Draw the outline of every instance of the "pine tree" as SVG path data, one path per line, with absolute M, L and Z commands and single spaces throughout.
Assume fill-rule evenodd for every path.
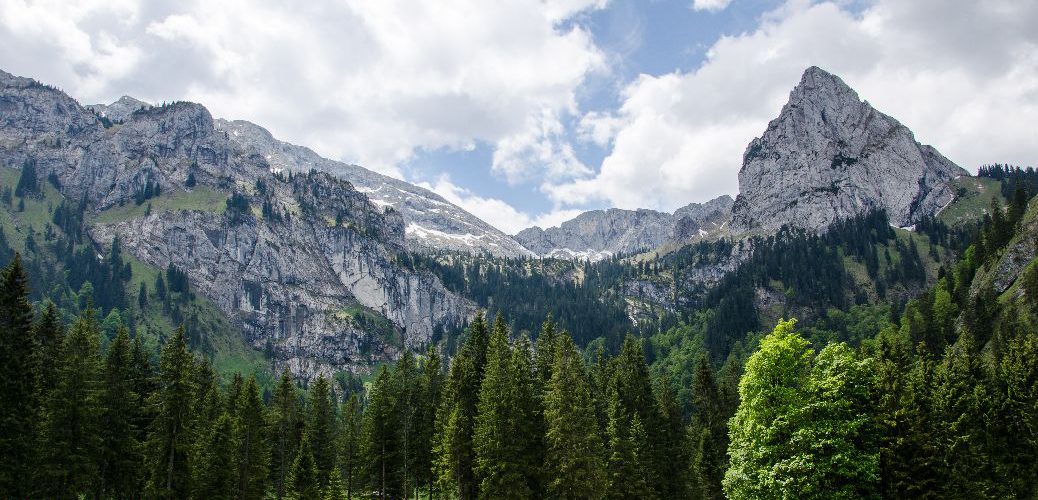
M 236 450 L 234 459 L 237 471 L 236 499 L 262 499 L 267 489 L 269 475 L 269 463 L 271 452 L 266 432 L 266 412 L 254 374 L 248 380 L 239 396 L 234 417 Z
M 33 352 L 33 312 L 28 300 L 29 290 L 20 255 L 16 253 L 13 259 L 0 274 L 0 450 L 4 450 L 0 459 L 0 491 L 13 497 L 28 497 L 31 483 L 24 479 L 31 477 L 34 447 L 33 443 L 35 411 L 33 407 L 35 376 L 32 370 Z
M 272 447 L 271 470 L 271 477 L 275 494 L 279 499 L 286 495 L 289 476 L 296 456 L 303 424 L 301 414 L 299 399 L 290 374 L 287 369 L 283 371 L 271 400 L 269 431 Z
M 352 394 L 343 405 L 340 414 L 341 424 L 339 430 L 340 448 L 339 446 L 340 466 L 339 477 L 342 483 L 346 499 L 352 500 L 354 493 L 358 491 L 359 484 L 358 479 L 362 464 L 360 451 L 362 418 L 360 403 L 356 394 Z
M 394 402 L 393 382 L 388 370 L 383 366 L 371 388 L 369 403 L 364 413 L 364 440 L 363 455 L 368 466 L 367 477 L 371 489 L 381 499 L 397 497 L 403 493 L 400 475 L 401 466 L 398 406 Z
M 336 451 L 336 437 L 337 417 L 335 412 L 336 404 L 327 379 L 323 375 L 318 377 L 310 387 L 307 404 L 306 419 L 306 428 L 311 440 L 313 457 L 318 471 L 318 486 L 323 488 L 335 463 Z
M 137 440 L 140 434 L 137 428 L 138 396 L 134 391 L 132 354 L 128 329 L 120 327 L 114 339 L 109 345 L 103 371 L 101 391 L 101 423 L 99 428 L 101 441 L 100 480 L 101 497 L 126 498 L 139 496 L 137 478 L 140 474 L 140 444 Z
M 238 444 L 235 439 L 233 418 L 225 411 L 208 427 L 195 443 L 194 460 L 191 464 L 192 472 L 191 484 L 194 498 L 219 499 L 234 498 L 237 490 L 237 474 L 234 457 Z
M 603 456 L 604 452 L 593 401 L 583 364 L 574 344 L 567 336 L 561 336 L 558 343 L 555 362 L 552 368 L 552 377 L 548 385 L 545 397 L 546 441 L 545 474 L 547 478 L 546 490 L 549 497 L 561 499 L 598 499 L 604 497 L 608 485 Z
M 474 470 L 479 486 L 480 498 L 526 498 L 532 495 L 521 459 L 522 450 L 517 447 L 516 438 L 528 430 L 518 428 L 519 423 L 514 412 L 520 404 L 511 365 L 512 357 L 506 330 L 499 316 L 489 342 L 487 362 L 479 394 L 473 439 L 475 456 Z
M 193 425 L 192 409 L 195 395 L 194 370 L 194 360 L 187 348 L 183 326 L 180 327 L 164 346 L 160 360 L 158 387 L 149 402 L 156 410 L 147 445 L 147 467 L 149 471 L 148 496 L 155 498 L 185 498 L 189 495 L 190 473 L 189 460 L 191 440 L 190 430 Z

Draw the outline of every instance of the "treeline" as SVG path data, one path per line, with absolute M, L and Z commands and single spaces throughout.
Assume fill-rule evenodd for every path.
M 414 255 L 410 257 L 412 267 L 431 271 L 437 275 L 448 289 L 473 300 L 491 314 L 505 313 L 515 331 L 535 332 L 549 312 L 581 347 L 601 336 L 614 351 L 633 326 L 626 315 L 624 299 L 610 289 L 625 277 L 634 277 L 637 269 L 615 258 L 593 263 L 582 261 L 577 262 L 555 259 L 515 259 L 450 254 L 435 256 Z
M 922 257 L 914 239 L 909 238 L 906 242 L 896 237 L 885 212 L 875 211 L 832 224 L 823 234 L 817 234 L 784 226 L 774 236 L 754 238 L 745 243 L 751 246 L 753 253 L 738 269 L 724 276 L 704 297 L 702 307 L 714 310 L 707 331 L 706 347 L 718 359 L 724 359 L 734 342 L 761 327 L 755 303 L 755 290 L 779 283 L 784 287 L 788 307 L 806 307 L 822 316 L 828 308 L 845 309 L 869 300 L 863 289 L 853 286 L 844 258 L 849 257 L 863 264 L 880 298 L 885 298 L 889 285 L 924 286 L 926 278 Z M 890 256 L 893 248 L 897 258 Z
M 793 321 L 780 323 L 747 363 L 739 388 L 741 401 L 731 424 L 730 464 L 724 479 L 724 491 L 732 499 L 790 498 L 1033 498 L 1038 484 L 1038 377 L 1038 336 L 1031 331 L 1017 331 L 1007 341 L 1007 348 L 1000 356 L 987 356 L 968 330 L 939 357 L 924 343 L 913 344 L 904 328 L 888 328 L 875 340 L 855 349 L 841 343 L 829 344 L 817 353 L 794 329 Z
M 513 338 L 500 316 L 491 329 L 480 314 L 469 327 L 461 349 L 445 372 L 435 349 L 417 359 L 407 353 L 392 368 L 382 367 L 365 394 L 336 394 L 324 376 L 312 381 L 304 396 L 286 372 L 271 394 L 262 394 L 254 377 L 222 383 L 208 362 L 191 354 L 182 328 L 168 338 L 156 362 L 137 337 L 123 327 L 106 343 L 90 306 L 69 326 L 63 324 L 53 303 L 34 311 L 20 257 L 16 255 L 0 276 L 0 450 L 0 493 L 7 497 L 178 498 L 292 498 L 413 497 L 419 494 L 463 498 L 601 497 L 621 491 L 623 497 L 670 498 L 689 496 L 693 485 L 684 423 L 667 380 L 652 380 L 638 341 L 628 337 L 618 357 L 597 356 L 588 365 L 570 337 L 546 321 L 535 347 L 524 335 Z
M 1004 198 L 1011 198 L 1018 189 L 1021 189 L 1030 195 L 1038 194 L 1038 174 L 1033 167 L 1026 167 L 1026 168 L 1004 164 L 995 164 L 991 165 L 981 166 L 978 170 L 978 177 L 985 177 L 1000 181 L 1001 193 Z

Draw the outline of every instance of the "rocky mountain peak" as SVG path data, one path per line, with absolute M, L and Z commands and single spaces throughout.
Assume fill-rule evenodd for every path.
M 786 224 L 813 230 L 823 229 L 835 221 L 872 210 L 886 210 L 893 225 L 909 226 L 924 216 L 934 214 L 953 199 L 954 194 L 947 181 L 968 173 L 931 147 L 919 144 L 910 130 L 893 118 L 876 110 L 838 77 L 816 67 L 807 69 L 777 118 L 770 123 L 762 136 L 751 141 L 746 150 L 739 176 L 740 194 L 733 207 L 733 233 L 768 233 Z

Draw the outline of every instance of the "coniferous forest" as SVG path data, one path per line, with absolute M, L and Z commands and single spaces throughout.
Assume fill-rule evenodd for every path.
M 614 351 L 594 342 L 582 349 L 548 316 L 534 339 L 509 329 L 503 313 L 491 320 L 479 314 L 460 336 L 455 354 L 447 361 L 436 348 L 378 368 L 366 388 L 347 392 L 320 376 L 301 389 L 286 371 L 272 388 L 262 389 L 254 376 L 221 378 L 206 359 L 191 352 L 183 328 L 170 332 L 160 352 L 152 352 L 124 326 L 110 339 L 103 334 L 90 303 L 67 325 L 52 302 L 30 303 L 29 277 L 17 253 L 0 275 L 0 409 L 0 491 L 10 498 L 659 498 L 1033 498 L 1038 492 L 1038 313 L 1038 267 L 1028 267 L 1021 279 L 1023 302 L 1000 302 L 989 293 L 969 294 L 968 289 L 1004 246 L 1019 235 L 1025 205 L 993 212 L 955 266 L 942 272 L 935 285 L 909 302 L 871 338 L 815 343 L 792 320 L 782 320 L 747 349 L 734 349 L 719 366 L 705 350 L 694 360 L 689 381 L 675 380 L 645 357 L 657 341 L 628 335 Z

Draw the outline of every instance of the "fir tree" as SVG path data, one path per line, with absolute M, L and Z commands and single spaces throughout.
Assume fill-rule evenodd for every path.
M 235 439 L 233 418 L 225 411 L 213 422 L 202 436 L 195 443 L 194 460 L 191 465 L 192 471 L 192 489 L 194 498 L 230 499 L 236 496 L 237 474 L 234 457 L 238 444 Z
M 192 409 L 195 395 L 194 370 L 194 360 L 187 348 L 183 326 L 180 327 L 164 346 L 160 360 L 158 387 L 149 403 L 157 410 L 148 439 L 146 464 L 149 471 L 148 496 L 155 498 L 184 498 L 188 496 L 190 473 L 189 460 L 191 440 L 190 431 L 193 425 Z
M 308 431 L 304 429 L 296 456 L 293 462 L 286 486 L 287 493 L 286 498 L 302 500 L 314 498 L 318 498 L 320 487 L 318 483 L 318 471 L 313 454 L 313 446 Z
M 100 429 L 102 386 L 102 365 L 100 357 L 100 337 L 93 309 L 88 307 L 78 319 L 63 342 L 60 365 L 57 374 L 57 383 L 48 400 L 45 433 L 45 468 L 47 480 L 47 496 L 60 497 L 73 497 L 95 491 L 98 468 L 98 458 L 102 443 Z
M 346 499 L 351 500 L 359 485 L 358 476 L 361 469 L 361 452 L 360 454 L 362 418 L 360 403 L 356 394 L 351 394 L 347 401 L 343 404 L 340 414 L 341 425 L 339 431 L 340 445 L 339 452 L 340 458 L 339 479 L 341 480 Z
M 33 406 L 35 379 L 32 369 L 34 339 L 32 335 L 33 312 L 28 300 L 29 290 L 20 255 L 16 253 L 13 259 L 0 274 L 0 447 L 3 456 L 0 460 L 0 490 L 13 497 L 27 497 L 30 493 L 30 483 L 24 479 L 31 476 L 33 459 L 33 425 L 35 414 Z
M 594 404 L 581 359 L 571 339 L 564 335 L 558 342 L 555 362 L 545 396 L 546 440 L 545 473 L 547 478 L 546 491 L 549 497 L 561 499 L 603 499 L 608 486 L 603 455 L 603 449 Z
M 648 449 L 647 436 L 637 415 L 627 415 L 617 393 L 613 391 L 610 398 L 609 424 L 607 428 L 609 457 L 607 467 L 609 483 L 608 498 L 619 500 L 631 498 L 649 499 L 656 498 L 655 491 L 649 486 L 649 472 L 646 462 Z
M 489 342 L 487 362 L 480 391 L 474 428 L 475 475 L 479 485 L 480 498 L 526 498 L 532 495 L 521 459 L 522 450 L 517 445 L 517 437 L 528 430 L 520 429 L 515 410 L 521 406 L 511 364 L 512 358 L 506 330 L 499 316 Z
M 250 376 L 239 396 L 234 417 L 236 449 L 234 459 L 238 474 L 236 499 L 262 499 L 267 489 L 269 474 L 269 463 L 271 452 L 266 432 L 266 412 L 255 376 Z
M 398 406 L 394 402 L 393 383 L 388 370 L 383 366 L 371 388 L 369 404 L 364 413 L 364 443 L 363 454 L 368 467 L 367 473 L 368 483 L 379 499 L 396 497 L 403 493 L 400 475 L 401 466 Z
M 289 476 L 296 456 L 302 429 L 302 420 L 299 399 L 290 374 L 286 368 L 283 372 L 276 387 L 271 401 L 269 431 L 272 447 L 271 470 L 271 477 L 275 494 L 279 499 L 286 495 Z
M 318 471 L 318 484 L 320 488 L 324 486 L 335 463 L 336 451 L 336 420 L 334 396 L 331 391 L 328 381 L 324 376 L 319 376 L 310 387 L 307 404 L 306 421 L 306 428 L 311 440 L 313 457 Z
M 721 484 L 727 464 L 727 417 L 724 412 L 722 395 L 708 357 L 704 354 L 698 358 L 693 385 L 694 392 L 693 401 L 696 411 L 693 423 L 690 427 L 690 434 L 693 450 L 692 464 L 694 481 L 697 489 L 697 497 L 710 500 L 719 500 L 725 498 Z
M 100 497 L 125 498 L 139 496 L 137 478 L 140 474 L 140 444 L 137 440 L 140 434 L 136 426 L 139 422 L 137 416 L 139 400 L 134 390 L 132 354 L 128 330 L 122 326 L 109 346 L 102 375 L 100 436 L 101 440 Z
M 435 426 L 436 411 L 440 404 L 442 387 L 444 378 L 439 354 L 435 348 L 431 346 L 427 352 L 422 364 L 419 380 L 419 410 L 415 427 L 415 454 L 414 465 L 416 486 L 420 488 L 424 487 L 431 496 L 435 479 L 432 473 L 433 469 L 433 441 L 436 427 Z

